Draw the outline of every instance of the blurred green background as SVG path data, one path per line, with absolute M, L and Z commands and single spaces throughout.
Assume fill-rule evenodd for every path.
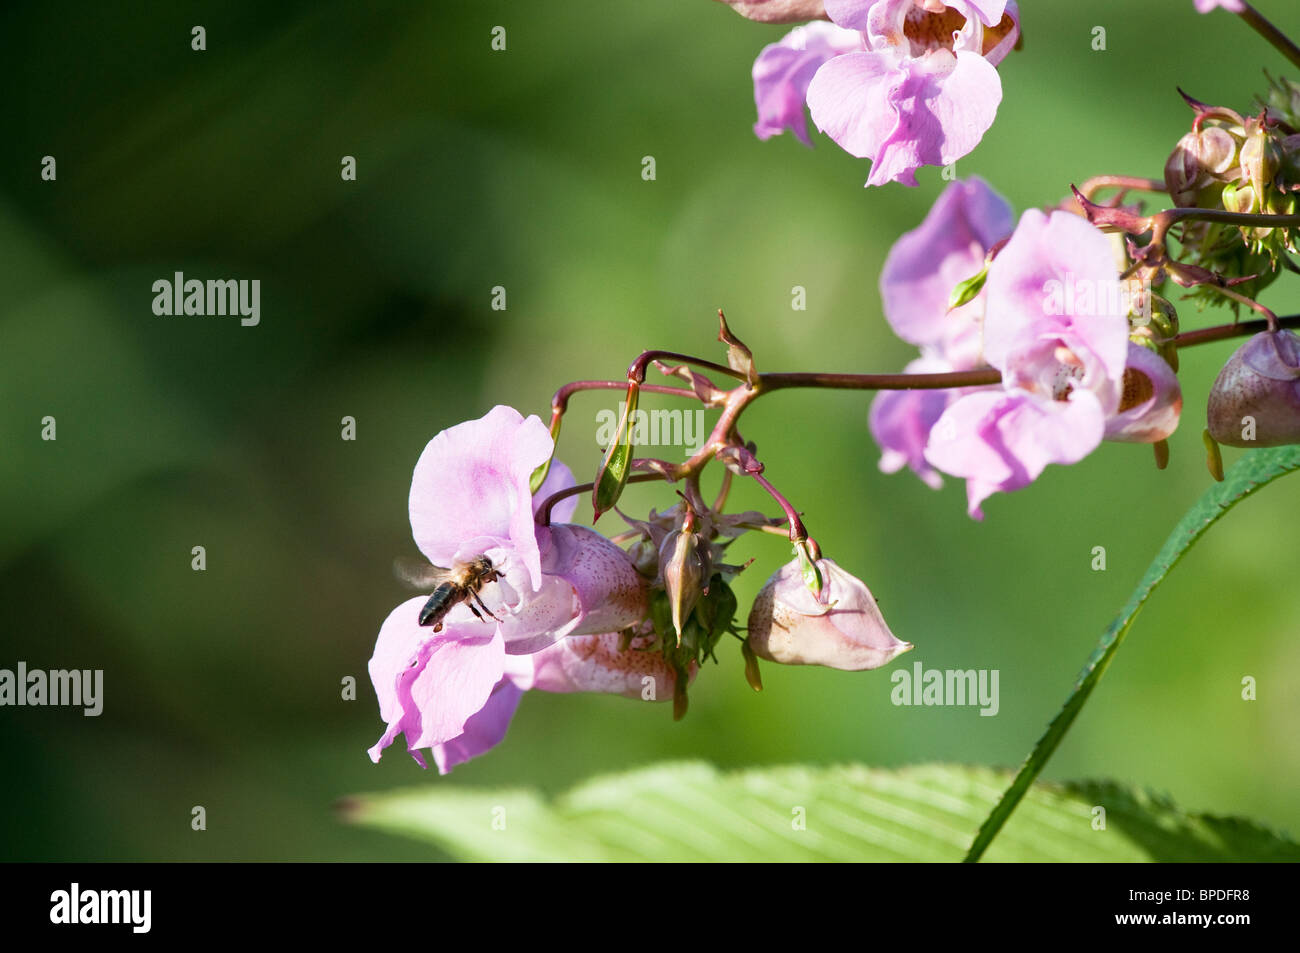
M 919 222 L 944 183 L 928 168 L 918 188 L 862 189 L 869 168 L 818 136 L 816 147 L 754 139 L 750 62 L 785 29 L 749 23 L 714 2 L 597 3 L 282 3 L 9 6 L 0 17 L 0 55 L 11 75 L 0 182 L 0 493 L 0 602 L 5 608 L 0 667 L 105 669 L 105 709 L 0 709 L 0 842 L 5 860 L 351 860 L 431 858 L 431 849 L 339 823 L 331 806 L 345 794 L 409 785 L 526 785 L 556 792 L 589 775 L 664 759 L 705 758 L 725 767 L 791 762 L 891 765 L 940 760 L 1017 765 L 1066 695 L 1075 673 L 1178 517 L 1208 483 L 1199 437 L 1206 391 L 1232 344 L 1184 354 L 1185 417 L 1163 474 L 1146 447 L 1107 444 L 1079 466 L 1051 469 L 1029 490 L 989 501 L 983 525 L 968 520 L 959 481 L 934 494 L 909 475 L 881 475 L 861 393 L 788 392 L 761 401 L 745 419 L 774 480 L 801 509 L 829 555 L 870 583 L 894 631 L 919 647 L 896 665 L 1000 670 L 1001 712 L 891 706 L 889 674 L 765 667 L 766 692 L 750 692 L 734 649 L 697 679 L 687 719 L 619 698 L 528 695 L 500 748 L 441 780 L 393 748 L 378 767 L 364 753 L 383 730 L 365 668 L 380 621 L 409 594 L 391 575 L 394 556 L 415 554 L 405 508 L 413 462 L 436 431 L 503 403 L 544 416 L 553 388 L 572 378 L 616 377 L 643 347 L 664 347 L 718 358 L 713 310 L 722 306 L 764 370 L 894 371 L 914 355 L 883 322 L 876 281 L 891 241 Z M 1248 815 L 1300 833 L 1300 653 L 1291 570 L 1297 485 L 1282 481 L 1213 530 L 1157 595 L 1045 776 L 1122 778 L 1169 792 L 1187 809 Z M 1191 118 L 1174 89 L 1245 110 L 1282 59 L 1226 13 L 1197 17 L 1189 0 L 1068 2 L 1025 2 L 1025 48 L 1001 65 L 1005 96 L 996 125 L 957 172 L 984 176 L 1018 208 L 1057 202 L 1069 185 L 1101 172 L 1155 175 Z M 153 315 L 151 283 L 178 270 L 192 277 L 261 279 L 262 321 Z M 618 400 L 613 394 L 574 399 L 560 453 L 579 473 L 594 472 L 596 412 Z M 735 548 L 758 562 L 736 585 L 744 606 L 788 549 L 766 537 Z M 665 488 L 634 487 L 625 500 L 631 513 L 674 499 Z M 1280 280 L 1264 301 L 1293 313 L 1298 282 Z M 1281 26 L 1300 35 L 1300 10 L 1260 0 Z M 1185 329 L 1228 320 L 1185 307 Z M 340 180 L 341 156 L 357 157 L 357 182 Z M 57 182 L 39 179 L 42 156 L 57 157 Z M 1258 679 L 1258 701 L 1240 700 L 1242 676 Z M 791 286 L 807 288 L 807 312 L 791 311 Z M 190 570 L 193 545 L 207 547 L 207 572 Z M 207 808 L 207 831 L 190 830 L 191 806 Z M 57 417 L 57 442 L 39 439 L 43 416 Z M 341 416 L 356 417 L 358 440 L 340 440 Z M 190 50 L 192 25 L 207 28 L 207 51 Z M 494 285 L 508 289 L 507 311 L 489 309 Z M 341 700 L 340 679 L 358 678 L 358 700 Z M 506 26 L 507 51 L 489 49 L 493 26 Z M 1107 571 L 1090 570 L 1093 546 L 1107 547 Z M 657 180 L 642 181 L 644 155 L 656 157 Z M 1105 27 L 1107 50 L 1092 50 L 1093 27 Z M 735 505 L 763 505 L 745 486 Z

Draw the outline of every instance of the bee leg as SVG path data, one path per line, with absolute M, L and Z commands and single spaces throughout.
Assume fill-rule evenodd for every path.
M 432 631 L 436 633 L 436 632 L 440 632 L 443 628 L 443 622 L 438 622 L 433 625 Z
M 482 610 L 482 611 L 495 620 L 500 621 L 491 610 L 488 609 L 481 599 L 481 597 L 476 591 L 472 597 L 473 603 L 476 603 Z M 471 603 L 471 608 L 473 611 L 474 607 Z M 475 611 L 476 616 L 479 614 Z
M 479 611 L 474 605 L 472 601 L 467 601 L 466 604 L 474 615 L 480 622 L 485 621 Z

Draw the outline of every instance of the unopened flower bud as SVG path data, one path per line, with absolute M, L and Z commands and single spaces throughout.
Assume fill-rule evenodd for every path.
M 1267 99 L 1268 111 L 1271 118 L 1285 122 L 1294 127 L 1300 119 L 1300 85 L 1284 78 L 1279 77 L 1275 79 L 1270 78 L 1270 87 Z
M 1164 173 L 1165 182 L 1170 195 L 1177 206 L 1184 207 L 1195 205 L 1195 195 L 1202 180 L 1202 174 L 1198 157 L 1198 138 L 1196 133 L 1190 131 L 1180 139 L 1166 162 Z
M 1222 195 L 1223 206 L 1227 211 L 1239 214 L 1251 214 L 1259 211 L 1258 197 L 1255 189 L 1249 184 L 1234 185 L 1230 183 L 1224 187 Z
M 1264 211 L 1269 214 L 1276 215 L 1294 215 L 1297 205 L 1296 192 L 1284 193 L 1274 190 L 1267 193 L 1264 205 Z
M 1282 153 L 1276 141 L 1262 125 L 1253 130 L 1242 146 L 1240 152 L 1240 162 L 1242 177 L 1253 186 L 1257 194 L 1262 195 L 1271 185 L 1281 165 Z
M 1237 140 L 1223 128 L 1216 126 L 1207 126 L 1200 131 L 1196 144 L 1198 164 L 1202 170 L 1216 176 L 1222 176 L 1232 168 L 1237 157 L 1238 147 Z
M 885 622 L 869 589 L 858 579 L 841 569 L 831 559 L 823 558 L 816 561 L 824 585 L 818 597 L 806 587 L 799 559 L 792 560 L 771 576 L 755 600 L 748 621 L 748 645 L 757 657 L 784 664 L 815 664 L 848 671 L 859 671 L 881 667 L 913 646 L 894 637 Z
M 658 562 L 659 556 L 658 549 L 651 540 L 643 538 L 632 545 L 628 550 L 628 555 L 639 574 L 649 579 L 655 578 L 658 573 Z
M 1278 175 L 1278 184 L 1281 189 L 1294 189 L 1300 186 L 1300 134 L 1294 134 L 1284 138 L 1281 143 L 1281 162 Z
M 1175 306 L 1163 296 L 1146 289 L 1142 301 L 1141 315 L 1129 315 L 1133 326 L 1130 332 L 1130 341 L 1160 355 L 1175 373 L 1179 369 L 1178 354 L 1175 341 L 1179 328 L 1179 321 Z
M 1211 390 L 1207 411 L 1208 433 L 1218 443 L 1238 447 L 1267 447 L 1300 443 L 1300 337 L 1287 329 L 1274 332 L 1265 331 L 1250 338 L 1225 364 Z
M 673 628 L 680 642 L 685 621 L 691 614 L 711 576 L 711 568 L 707 545 L 702 545 L 697 533 L 684 526 L 666 537 L 659 551 L 659 562 L 663 585 L 669 601 Z

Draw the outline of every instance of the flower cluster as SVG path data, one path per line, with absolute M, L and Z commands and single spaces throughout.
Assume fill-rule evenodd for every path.
M 550 426 L 503 406 L 434 436 L 416 463 L 409 503 L 414 540 L 429 562 L 421 596 L 398 605 L 381 627 L 369 668 L 387 729 L 369 753 L 374 760 L 399 736 L 421 766 L 426 748 L 442 773 L 500 743 L 525 691 L 598 692 L 671 703 L 675 718 L 686 714 L 688 689 L 728 635 L 739 645 L 748 683 L 761 689 L 759 660 L 858 671 L 880 668 L 913 646 L 892 634 L 866 585 L 823 554 L 794 507 L 769 481 L 754 446 L 739 435 L 740 415 L 760 396 L 791 387 L 878 389 L 868 417 L 886 473 L 907 468 L 932 488 L 946 475 L 966 480 L 967 512 L 981 520 L 986 499 L 1031 485 L 1049 465 L 1078 463 L 1107 441 L 1152 444 L 1161 469 L 1182 411 L 1178 348 L 1258 330 L 1223 367 L 1208 397 L 1206 438 L 1212 472 L 1219 476 L 1218 443 L 1245 447 L 1300 443 L 1300 339 L 1253 297 L 1292 262 L 1300 226 L 1300 85 L 1274 79 L 1253 116 L 1187 99 L 1196 116 L 1157 180 L 1105 175 L 1084 183 L 1066 202 L 1020 214 L 980 178 L 948 184 L 919 226 L 897 239 L 879 279 L 884 316 L 896 335 L 919 350 L 903 374 L 759 373 L 752 354 L 718 314 L 726 365 L 667 351 L 645 351 L 629 367 L 626 381 L 576 381 L 555 392 Z M 850 153 L 873 161 L 868 184 L 915 183 L 918 167 L 948 164 L 972 150 L 992 123 L 1002 96 L 997 66 L 1019 41 L 1020 12 L 1010 0 L 725 0 L 749 18 L 783 22 L 826 15 L 763 50 L 752 70 L 761 139 L 789 130 L 808 143 L 806 116 Z M 636 458 L 634 415 L 645 392 L 694 401 L 719 413 L 713 431 L 683 462 Z M 624 388 L 627 393 L 595 480 L 579 487 L 554 450 L 571 394 Z M 734 542 L 753 532 L 787 536 L 794 554 L 758 591 L 742 627 L 734 580 L 748 566 L 729 559 Z M 1179 316 L 1165 292 L 1170 284 L 1262 314 L 1264 321 L 1180 333 Z M 661 480 L 679 487 L 674 505 L 637 519 L 616 508 L 627 484 Z M 756 482 L 781 508 L 778 516 L 724 509 L 736 477 Z M 578 494 L 590 491 L 594 520 L 614 509 L 627 527 L 613 538 L 573 522 Z M 714 462 L 726 470 L 712 505 L 701 496 L 700 473 Z M 1150 214 L 1127 198 L 1133 190 L 1165 195 L 1171 207 Z M 1255 17 L 1236 0 L 1196 0 L 1201 13 L 1217 7 Z M 650 368 L 686 387 L 645 383 Z
M 1049 463 L 1074 464 L 1096 449 L 1103 440 L 1160 442 L 1177 427 L 1182 401 L 1177 377 L 1164 357 L 1149 348 L 1152 293 L 1120 277 L 1116 247 L 1101 231 L 1074 212 L 1028 210 L 1014 227 L 1010 206 L 980 179 L 950 184 L 921 225 L 895 243 L 882 273 L 881 288 L 886 318 L 899 336 L 921 348 L 921 357 L 906 368 L 912 373 L 992 368 L 1000 372 L 1000 385 L 936 391 L 894 391 L 877 396 L 870 415 L 871 430 L 884 451 L 880 467 L 888 473 L 907 465 L 932 487 L 940 483 L 939 471 L 966 479 L 970 515 L 982 519 L 981 503 L 993 493 L 1017 490 L 1034 481 Z
M 673 701 L 677 718 L 686 712 L 686 688 L 724 635 L 733 633 L 737 604 L 729 583 L 743 567 L 725 564 L 726 546 L 750 529 L 769 529 L 781 522 L 754 512 L 726 514 L 688 499 L 644 520 L 631 519 L 619 545 L 589 527 L 569 523 L 577 504 L 572 473 L 555 459 L 553 438 L 540 420 L 499 405 L 483 417 L 446 429 L 431 440 L 416 463 L 409 504 L 414 540 L 432 565 L 424 584 L 434 592 L 399 604 L 382 624 L 369 668 L 387 730 L 369 752 L 374 761 L 402 734 L 408 751 L 424 767 L 426 748 L 442 774 L 500 743 L 525 691 L 610 693 L 648 701 Z M 755 656 L 793 664 L 814 663 L 849 670 L 876 668 L 910 646 L 889 633 L 866 586 L 824 558 L 811 567 L 815 585 L 809 590 L 800 569 L 812 542 L 801 549 L 793 571 L 774 574 L 755 605 L 744 650 L 752 683 L 757 683 Z

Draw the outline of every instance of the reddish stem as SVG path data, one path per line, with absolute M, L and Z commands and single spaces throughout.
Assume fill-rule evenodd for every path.
M 594 483 L 589 482 L 572 486 L 556 492 L 545 499 L 537 508 L 535 515 L 535 522 L 540 525 L 546 526 L 550 525 L 550 516 L 553 506 L 562 499 L 594 490 Z M 657 481 L 665 481 L 669 478 L 660 473 L 641 473 L 629 475 L 625 483 L 633 483 Z
M 759 374 L 759 392 L 765 392 L 790 388 L 811 387 L 868 390 L 936 389 L 983 386 L 1000 383 L 1001 375 L 996 369 L 986 368 L 977 370 L 942 373 L 912 374 L 849 374 L 827 373 L 775 373 Z
M 1246 2 L 1244 12 L 1240 14 L 1243 20 L 1254 29 L 1297 67 L 1300 68 L 1300 48 L 1274 25 L 1250 5 Z

